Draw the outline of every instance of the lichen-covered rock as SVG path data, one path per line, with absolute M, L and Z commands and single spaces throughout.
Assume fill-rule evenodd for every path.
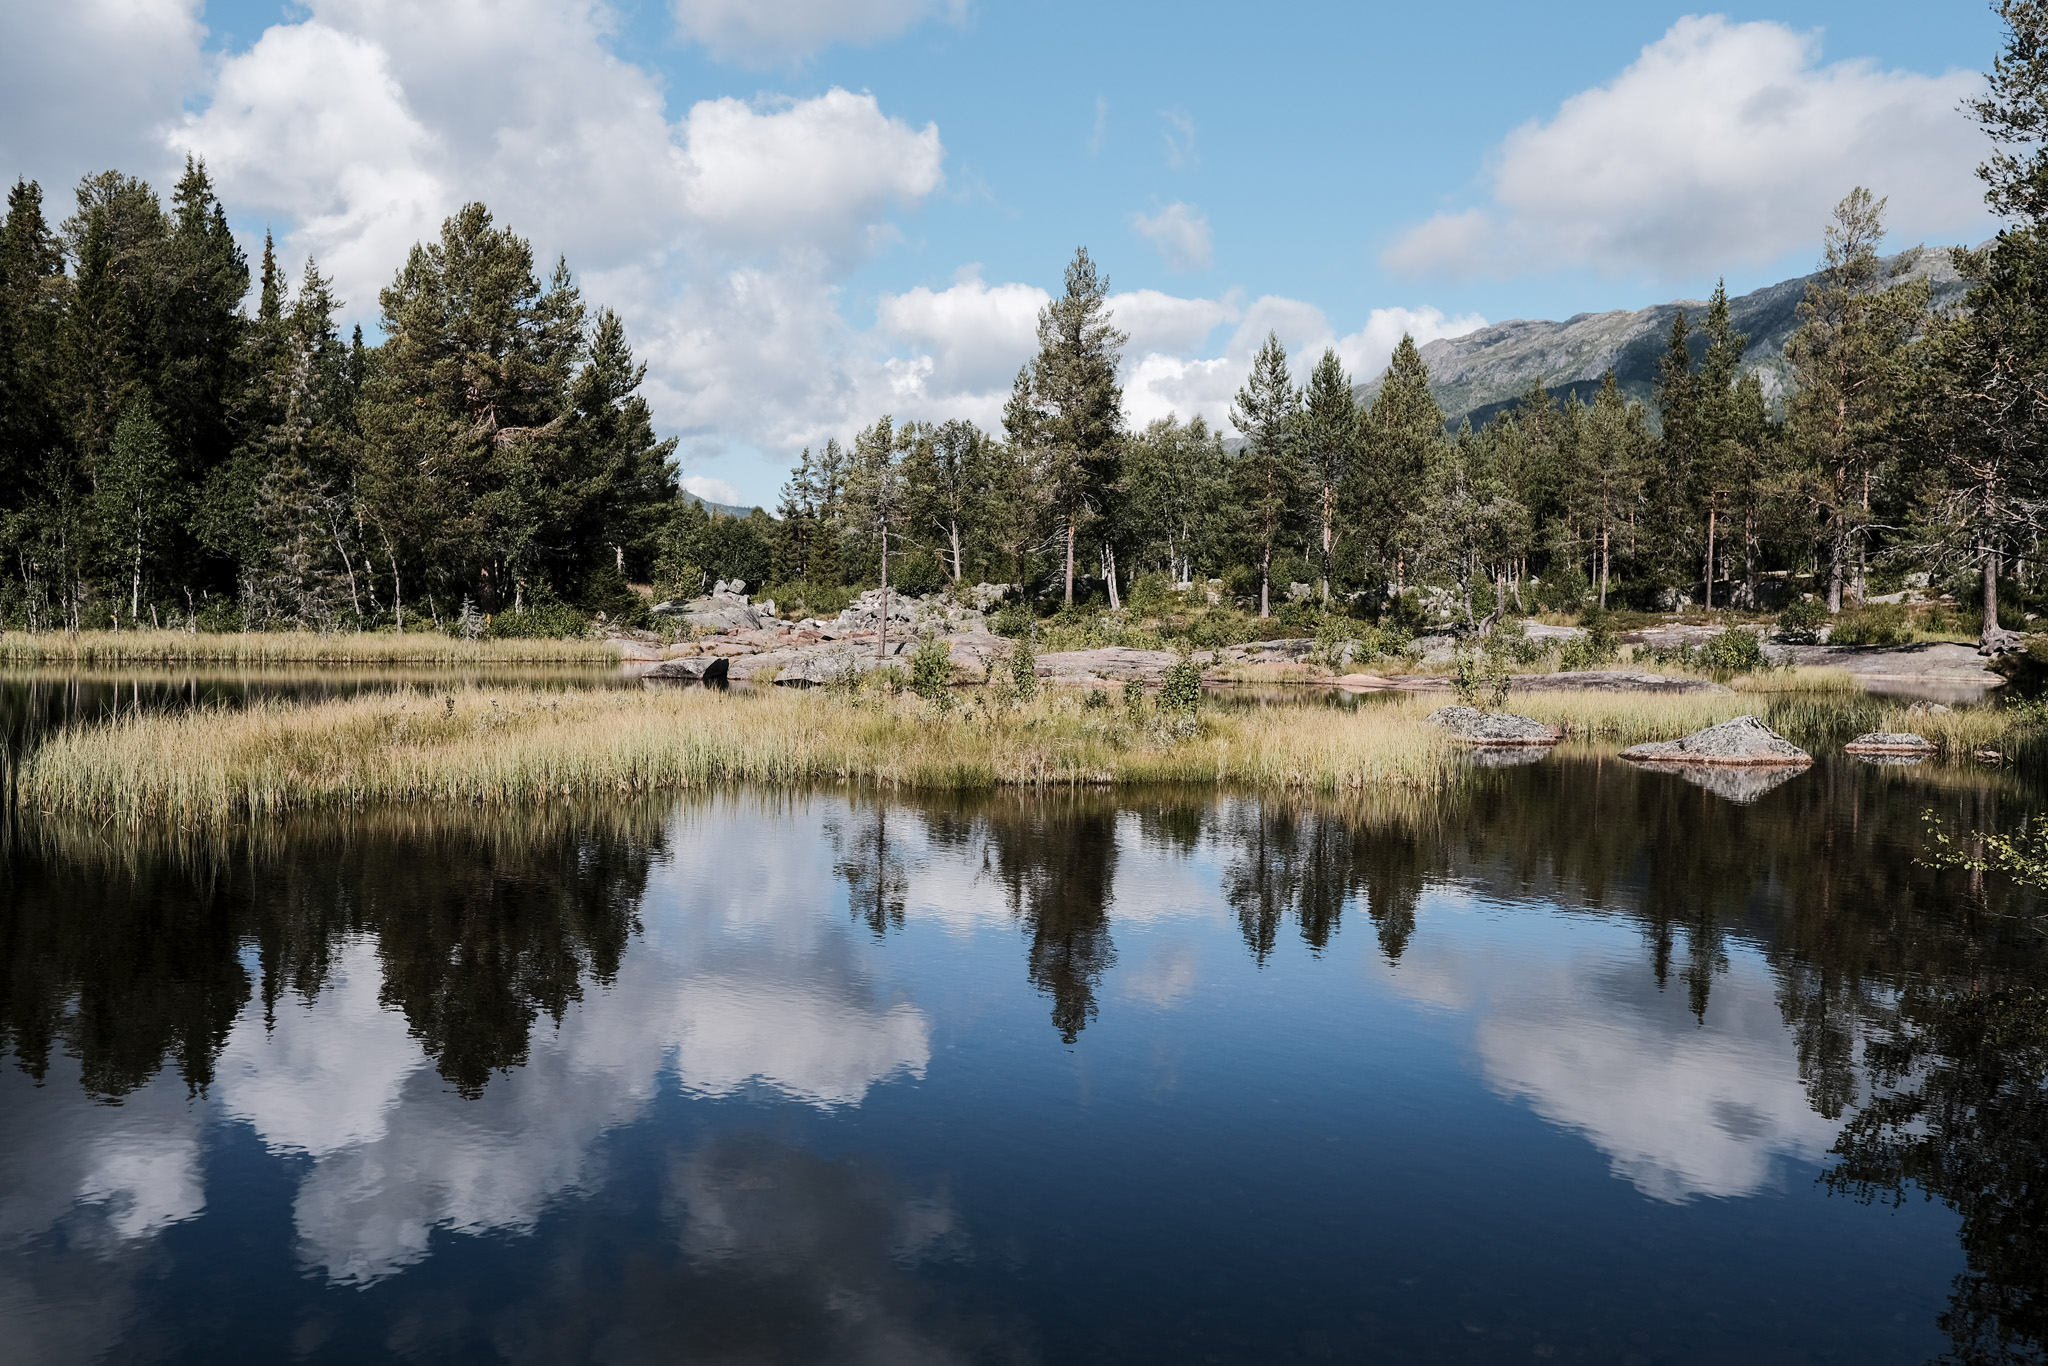
M 1426 720 L 1468 743 L 1485 746 L 1548 746 L 1560 742 L 1561 732 L 1529 717 L 1506 713 L 1489 713 L 1465 706 L 1449 706 L 1431 713 Z
M 1853 754 L 1886 755 L 1924 755 L 1933 753 L 1938 746 L 1918 734 L 1902 732 L 1875 732 L 1858 736 L 1844 746 L 1844 751 Z
M 1623 751 L 1621 758 L 1660 764 L 1750 766 L 1810 766 L 1812 757 L 1780 736 L 1756 716 L 1740 716 L 1673 741 L 1642 744 Z

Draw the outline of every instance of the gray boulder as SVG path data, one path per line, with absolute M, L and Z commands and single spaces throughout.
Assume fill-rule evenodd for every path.
M 684 681 L 712 684 L 724 683 L 729 679 L 730 661 L 725 656 L 703 655 L 665 661 L 642 675 L 647 678 L 672 681 Z
M 1935 752 L 1938 746 L 1918 734 L 1902 732 L 1875 732 L 1858 736 L 1844 746 L 1844 751 L 1853 754 L 1880 755 L 1906 755 L 1923 756 Z
M 1439 709 L 1425 718 L 1427 722 L 1447 731 L 1460 740 L 1479 746 L 1548 746 L 1557 744 L 1562 737 L 1560 732 L 1532 718 L 1508 713 L 1489 713 L 1465 706 L 1450 706 Z
M 1785 740 L 1755 716 L 1740 716 L 1676 740 L 1638 745 L 1621 752 L 1624 759 L 1662 764 L 1744 766 L 1810 766 L 1812 756 Z

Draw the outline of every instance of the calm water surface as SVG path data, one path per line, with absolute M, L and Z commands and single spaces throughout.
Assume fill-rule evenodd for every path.
M 1882 1362 L 2039 1360 L 2048 1292 L 2044 944 L 2030 902 L 1919 866 L 1923 811 L 1974 826 L 2010 825 L 2034 803 L 2015 779 L 1828 762 L 1767 792 L 1720 793 L 1607 761 L 1561 757 L 1475 774 L 1449 799 L 1340 805 L 1122 794 L 915 801 L 745 792 L 496 816 L 423 812 L 349 815 L 201 843 L 23 822 L 0 869 L 0 1357 L 8 1361 L 802 1362 Z

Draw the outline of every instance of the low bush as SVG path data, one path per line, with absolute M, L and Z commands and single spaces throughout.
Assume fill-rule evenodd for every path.
M 1908 609 L 1901 604 L 1869 604 L 1853 612 L 1847 612 L 1838 617 L 1829 636 L 1830 643 L 1844 645 L 1886 646 L 1910 643 L 1916 638 Z
M 1777 624 L 1780 639 L 1792 644 L 1807 644 L 1818 643 L 1820 631 L 1829 624 L 1829 616 L 1825 604 L 1816 599 L 1809 598 L 1793 602 L 1778 615 Z
M 1198 709 L 1201 699 L 1201 670 L 1190 655 L 1184 653 L 1166 673 L 1158 699 L 1158 706 L 1162 712 L 1191 717 Z
M 943 639 L 932 635 L 923 639 L 911 656 L 910 690 L 943 712 L 950 710 L 952 699 L 953 668 L 948 647 Z

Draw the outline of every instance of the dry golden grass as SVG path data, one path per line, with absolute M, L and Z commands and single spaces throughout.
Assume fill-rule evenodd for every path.
M 944 714 L 909 695 L 649 688 L 614 692 L 450 684 L 342 699 L 124 717 L 58 734 L 20 760 L 16 786 L 23 808 L 133 826 L 199 827 L 256 815 L 410 802 L 503 805 L 747 783 L 778 787 L 840 782 L 894 790 L 961 791 L 1019 786 L 1185 785 L 1340 797 L 1379 790 L 1440 791 L 1462 767 L 1461 748 L 1421 720 L 1447 697 L 1396 695 L 1351 709 L 1283 705 L 1211 708 L 1191 731 L 1174 731 L 1148 709 L 1135 717 L 1116 704 L 1090 706 L 1082 692 L 1051 690 L 1027 706 L 998 706 L 976 696 Z M 1509 708 L 1561 727 L 1581 751 L 1673 738 L 1744 713 L 1758 713 L 1792 740 L 1818 753 L 1866 730 L 1913 729 L 1935 741 L 1945 762 L 1970 763 L 1976 750 L 2025 744 L 2041 724 L 2036 709 L 1979 708 L 1906 716 L 1903 701 L 1810 690 L 1780 695 L 1535 693 L 1512 697 Z
M 736 782 L 782 785 L 843 781 L 906 789 L 969 789 L 1003 785 L 1204 784 L 1341 793 L 1384 784 L 1441 785 L 1459 763 L 1453 744 L 1417 720 L 1414 708 L 1368 708 L 1352 713 L 1276 709 L 1206 716 L 1193 735 L 1181 739 L 1112 707 L 1090 708 L 1075 694 L 1054 694 L 1017 709 L 973 706 L 942 716 L 915 699 L 682 690 L 570 693 L 465 687 L 293 705 L 134 716 L 58 735 L 24 758 L 16 784 L 23 807 L 127 824 L 199 824 L 313 808 L 411 801 L 500 804 L 588 794 L 660 791 Z
M 306 632 L 216 634 L 169 631 L 0 633 L 0 664 L 106 666 L 143 664 L 194 663 L 269 666 L 305 663 L 360 665 L 391 664 L 463 665 L 617 663 L 619 650 L 606 642 L 589 640 L 514 639 L 470 641 L 433 633 L 374 632 L 321 634 Z

